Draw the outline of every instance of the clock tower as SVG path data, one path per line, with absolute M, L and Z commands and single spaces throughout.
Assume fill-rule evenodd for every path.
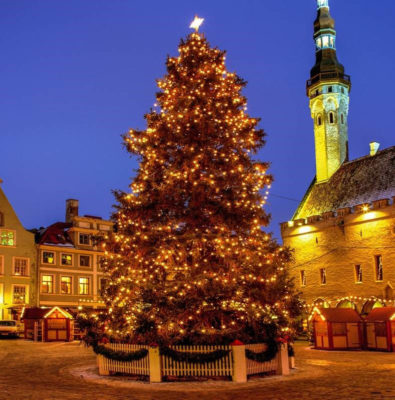
M 330 15 L 329 0 L 317 0 L 317 17 L 314 23 L 314 36 L 316 51 L 316 62 L 311 70 L 310 79 L 306 82 L 307 94 L 310 100 L 311 115 L 314 122 L 316 165 L 316 183 L 326 182 L 337 171 L 344 161 L 348 161 L 348 126 L 349 94 L 351 87 L 350 76 L 346 75 L 343 66 L 338 62 L 336 51 L 336 34 L 334 21 Z

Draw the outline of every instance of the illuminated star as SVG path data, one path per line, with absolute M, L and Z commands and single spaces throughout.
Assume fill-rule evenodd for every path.
M 190 26 L 190 28 L 195 29 L 196 32 L 198 32 L 199 28 L 203 22 L 204 20 L 204 18 L 200 18 L 196 15 Z

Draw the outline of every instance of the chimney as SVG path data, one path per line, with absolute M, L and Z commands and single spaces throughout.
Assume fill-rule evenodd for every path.
M 379 148 L 380 144 L 376 142 L 371 142 L 370 145 L 370 156 L 374 156 L 377 152 Z
M 79 202 L 78 200 L 74 199 L 67 199 L 66 202 L 66 213 L 65 222 L 68 223 L 72 223 L 74 217 L 78 216 Z

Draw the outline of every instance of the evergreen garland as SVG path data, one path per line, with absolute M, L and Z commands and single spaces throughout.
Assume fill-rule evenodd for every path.
M 217 361 L 223 358 L 229 354 L 231 350 L 216 350 L 209 353 L 203 353 L 181 352 L 172 349 L 168 347 L 160 347 L 160 354 L 168 357 L 175 361 L 182 362 L 186 362 L 194 364 L 204 364 Z
M 142 349 L 132 352 L 116 351 L 102 345 L 97 344 L 92 346 L 94 351 L 96 354 L 104 356 L 105 358 L 117 361 L 124 362 L 138 361 L 144 358 L 148 355 L 148 349 Z
M 278 347 L 276 342 L 274 340 L 266 343 L 268 347 L 265 351 L 257 353 L 254 352 L 248 349 L 245 350 L 246 357 L 251 360 L 261 363 L 266 362 L 273 360 L 276 355 L 278 351 Z

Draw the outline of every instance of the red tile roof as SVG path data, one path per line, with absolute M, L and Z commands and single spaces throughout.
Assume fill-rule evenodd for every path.
M 324 316 L 325 320 L 329 322 L 360 322 L 361 318 L 357 312 L 353 309 L 349 308 L 319 308 L 318 311 L 314 311 L 312 315 L 320 313 Z
M 45 229 L 39 232 L 37 241 L 39 244 L 60 245 L 71 247 L 75 247 L 68 233 L 68 229 L 72 227 L 71 223 L 58 222 L 51 225 Z
M 391 317 L 395 316 L 395 307 L 379 307 L 381 308 L 376 308 L 371 311 L 366 317 L 366 321 L 370 322 L 389 321 Z

